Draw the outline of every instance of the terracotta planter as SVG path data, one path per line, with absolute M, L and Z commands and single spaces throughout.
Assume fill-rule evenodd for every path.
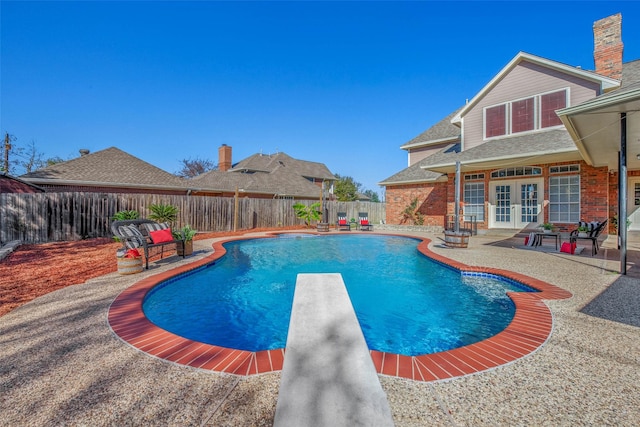
M 177 255 L 182 256 L 188 256 L 192 255 L 193 251 L 193 242 L 194 241 L 190 240 L 185 242 L 180 242 L 176 244 Z

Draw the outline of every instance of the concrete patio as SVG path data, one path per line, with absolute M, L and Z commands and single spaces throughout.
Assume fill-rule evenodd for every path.
M 607 241 L 597 256 L 591 258 L 589 248 L 580 255 L 570 255 L 549 250 L 524 249 L 521 237 L 495 231 L 489 235 L 472 237 L 468 249 L 448 249 L 441 244 L 441 234 L 410 233 L 432 239 L 431 247 L 434 252 L 469 265 L 479 265 L 511 270 L 549 282 L 573 293 L 573 299 L 546 302 L 554 315 L 554 330 L 545 345 L 529 356 L 493 370 L 445 382 L 425 383 L 383 376 L 379 378 L 389 403 L 394 422 L 397 426 L 598 425 L 633 426 L 640 416 L 640 239 L 631 236 L 629 247 L 629 268 L 627 277 L 619 276 L 618 250 Z M 273 425 L 281 373 L 273 373 L 247 377 L 200 371 L 153 358 L 129 346 L 114 335 L 106 322 L 107 310 L 116 295 L 140 279 L 190 261 L 172 257 L 152 265 L 150 271 L 132 276 L 108 275 L 46 295 L 0 318 L 0 425 L 207 425 L 216 426 Z M 212 241 L 196 241 L 196 259 L 210 253 Z

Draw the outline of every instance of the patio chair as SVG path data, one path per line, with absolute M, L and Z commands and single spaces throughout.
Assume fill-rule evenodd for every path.
M 366 212 L 359 212 L 359 217 L 358 222 L 360 230 L 365 231 L 372 231 L 373 229 L 373 224 L 370 223 L 368 217 L 368 213 Z
M 350 231 L 351 227 L 349 222 L 347 218 L 347 214 L 344 212 L 338 212 L 337 216 L 338 218 L 337 223 L 337 227 L 339 231 Z
M 598 241 L 599 236 L 606 227 L 608 221 L 606 218 L 603 222 L 599 222 L 595 221 L 589 223 L 583 222 L 578 223 L 578 227 L 586 227 L 588 231 L 586 232 L 586 236 L 580 236 L 577 228 L 570 233 L 570 243 L 575 244 L 579 239 L 586 240 L 590 240 L 592 243 L 592 256 L 596 254 L 599 250 Z

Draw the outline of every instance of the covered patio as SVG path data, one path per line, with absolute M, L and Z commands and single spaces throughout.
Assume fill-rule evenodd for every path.
M 591 166 L 608 168 L 610 172 L 618 172 L 617 211 L 621 222 L 629 216 L 628 181 L 629 171 L 640 171 L 640 78 L 630 78 L 633 84 L 623 85 L 620 89 L 575 106 L 564 109 L 557 112 L 585 161 Z M 628 242 L 627 227 L 619 227 L 620 265 L 619 270 L 621 274 L 627 274 Z M 640 205 L 640 200 L 633 200 L 633 206 L 637 209 Z M 640 76 L 640 66 L 634 66 L 636 73 Z

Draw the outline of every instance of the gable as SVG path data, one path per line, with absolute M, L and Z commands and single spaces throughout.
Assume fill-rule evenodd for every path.
M 568 96 L 567 101 L 568 105 L 574 105 L 593 98 L 598 95 L 601 85 L 596 81 L 588 79 L 576 74 L 569 74 L 561 69 L 548 67 L 539 63 L 523 60 L 514 66 L 497 81 L 493 82 L 493 86 L 480 97 L 474 100 L 474 104 L 461 115 L 464 129 L 463 151 L 479 146 L 488 140 L 484 132 L 485 108 L 519 100 L 525 99 L 560 90 L 567 90 Z M 545 132 L 543 129 L 528 132 Z

